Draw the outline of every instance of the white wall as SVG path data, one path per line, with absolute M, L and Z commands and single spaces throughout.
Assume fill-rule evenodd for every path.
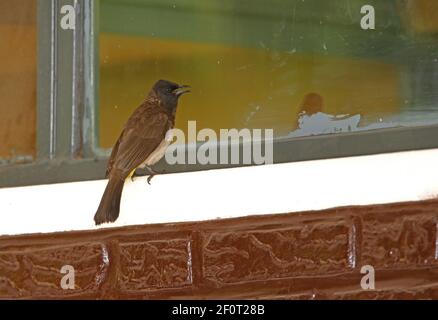
M 368 156 L 302 162 L 164 175 L 154 177 L 152 185 L 148 185 L 145 178 L 139 178 L 134 182 L 127 181 L 123 194 L 120 217 L 116 223 L 99 227 L 169 222 L 191 221 L 252 215 L 303 211 L 350 205 L 362 205 L 427 199 L 438 195 L 438 149 L 423 151 L 416 151 Z M 0 189 L 0 235 L 90 229 L 95 229 L 93 217 L 106 184 L 106 180 Z

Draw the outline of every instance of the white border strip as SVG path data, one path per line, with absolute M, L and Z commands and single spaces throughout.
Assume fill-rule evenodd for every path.
M 146 178 L 139 178 L 134 182 L 128 181 L 125 185 L 120 216 L 116 223 L 102 226 L 107 227 L 141 224 L 203 220 L 251 215 L 257 215 L 315 210 L 341 206 L 379 204 L 421 200 L 436 197 L 438 193 L 438 149 L 429 150 L 291 163 L 163 175 L 154 177 L 151 187 L 146 183 Z M 106 180 L 92 181 L 0 189 L 0 235 L 95 229 L 93 217 L 106 184 Z

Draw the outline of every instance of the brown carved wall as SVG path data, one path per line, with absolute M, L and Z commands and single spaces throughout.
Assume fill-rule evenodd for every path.
M 240 218 L 202 222 L 137 226 L 91 231 L 0 237 L 0 298 L 102 298 L 106 299 L 125 298 L 131 299 L 196 298 L 352 299 L 438 298 L 438 262 L 437 235 L 438 199 L 420 202 L 360 207 L 350 207 L 311 212 Z M 375 269 L 376 290 L 364 291 L 360 286 L 361 275 L 360 270 L 363 265 L 372 265 Z M 63 290 L 59 284 L 64 275 L 59 271 L 64 264 L 75 267 L 75 290 Z

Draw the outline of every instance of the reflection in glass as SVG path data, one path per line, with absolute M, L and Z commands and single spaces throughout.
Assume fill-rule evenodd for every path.
M 259 0 L 172 1 L 164 0 L 100 0 L 100 85 L 99 134 L 101 147 L 111 147 L 127 118 L 144 98 L 152 83 L 161 78 L 192 85 L 193 93 L 186 96 L 178 111 L 176 127 L 186 130 L 188 120 L 196 120 L 198 128 L 273 128 L 276 136 L 301 136 L 376 129 L 389 127 L 427 125 L 438 122 L 438 20 L 432 12 L 438 12 L 438 2 L 426 0 L 407 1 L 366 1 L 376 9 L 376 30 L 362 30 L 360 26 L 362 1 L 356 0 L 288 0 L 263 1 Z M 321 99 L 319 106 L 305 105 L 310 94 Z
M 0 55 L 0 161 L 8 161 L 19 162 L 28 160 L 35 155 L 36 106 L 36 0 L 1 0 L 0 5 L 0 34 L 1 38 Z

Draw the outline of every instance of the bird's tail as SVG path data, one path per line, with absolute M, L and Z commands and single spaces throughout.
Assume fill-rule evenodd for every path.
M 114 176 L 110 176 L 109 180 L 96 213 L 94 217 L 94 220 L 97 225 L 104 223 L 113 222 L 118 218 L 119 214 L 121 198 L 122 193 L 124 184 L 124 179 L 120 177 Z

